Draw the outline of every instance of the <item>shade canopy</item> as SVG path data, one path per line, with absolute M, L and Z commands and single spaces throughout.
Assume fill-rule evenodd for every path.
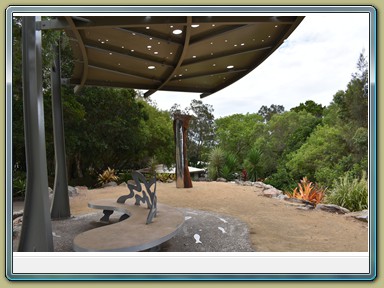
M 304 17 L 292 16 L 80 16 L 64 16 L 42 22 L 42 29 L 64 29 L 70 39 L 74 56 L 74 70 L 70 82 L 76 85 L 75 91 L 86 85 L 120 87 L 147 90 L 144 95 L 148 96 L 159 90 L 201 93 L 202 98 L 223 89 L 238 80 L 254 69 L 273 53 L 295 29 Z

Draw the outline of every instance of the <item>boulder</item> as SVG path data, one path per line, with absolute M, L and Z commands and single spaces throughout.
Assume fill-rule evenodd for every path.
M 215 181 L 220 182 L 226 182 L 228 181 L 224 178 L 217 178 L 217 180 Z
M 69 197 L 73 197 L 79 194 L 75 187 L 71 186 L 68 186 L 68 193 Z
M 102 185 L 102 188 L 109 187 L 113 187 L 117 186 L 117 183 L 115 181 L 111 181 L 111 182 L 106 183 Z
M 311 210 L 315 208 L 313 205 L 303 205 L 305 206 L 300 206 L 295 209 L 302 210 L 307 210 L 305 211 L 310 210 Z
M 264 190 L 271 189 L 277 189 L 271 185 L 267 184 L 265 184 L 263 183 L 264 187 L 263 188 Z M 258 182 L 261 183 L 262 183 L 262 182 Z
M 346 215 L 344 216 L 351 217 L 352 217 L 356 219 L 361 221 L 368 222 L 368 210 L 364 209 L 366 210 L 358 211 L 344 214 Z
M 278 194 L 280 195 L 276 196 L 277 199 L 281 200 L 285 200 L 290 197 L 284 194 Z
M 255 187 L 264 189 L 266 184 L 265 184 L 262 182 L 256 181 L 258 182 L 254 182 L 253 186 Z
M 343 207 L 333 204 L 318 204 L 316 207 L 316 209 L 319 209 L 324 211 L 333 213 L 342 214 L 350 213 L 351 212 L 347 209 Z
M 266 189 L 262 191 L 262 195 L 266 197 L 272 198 L 276 198 L 277 197 L 281 194 L 282 194 L 282 191 L 275 188 L 268 188 L 270 189 Z
M 250 181 L 243 181 L 242 186 L 253 186 L 253 183 Z

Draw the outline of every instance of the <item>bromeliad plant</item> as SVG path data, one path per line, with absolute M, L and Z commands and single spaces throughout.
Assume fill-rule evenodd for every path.
M 115 174 L 115 170 L 108 167 L 103 173 L 98 175 L 98 183 L 102 185 L 113 181 L 116 181 L 120 178 L 116 175 Z
M 322 188 L 317 187 L 317 185 L 311 182 L 306 178 L 308 177 L 304 177 L 298 184 L 298 187 L 295 188 L 292 193 L 288 193 L 289 198 L 294 198 L 304 200 L 309 202 L 313 204 L 314 205 L 321 203 L 324 198 L 325 194 L 325 189 L 320 189 Z

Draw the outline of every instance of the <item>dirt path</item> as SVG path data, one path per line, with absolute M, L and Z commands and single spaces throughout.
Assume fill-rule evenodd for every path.
M 177 189 L 174 183 L 157 183 L 157 189 L 158 201 L 172 206 L 210 211 L 235 217 L 248 224 L 252 244 L 255 250 L 261 252 L 364 252 L 368 251 L 368 224 L 352 218 L 317 210 L 305 211 L 296 209 L 296 207 L 290 205 L 287 201 L 267 198 L 260 195 L 261 190 L 255 187 L 243 186 L 231 183 L 209 182 L 193 182 L 193 189 Z M 75 216 L 95 211 L 87 207 L 88 200 L 100 198 L 110 198 L 115 199 L 124 194 L 128 194 L 128 189 L 122 186 L 99 189 L 82 190 L 78 196 L 71 198 L 71 213 Z

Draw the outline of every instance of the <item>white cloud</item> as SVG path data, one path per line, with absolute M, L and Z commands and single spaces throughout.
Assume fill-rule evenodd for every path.
M 351 74 L 356 71 L 356 64 L 360 53 L 365 49 L 367 55 L 369 48 L 369 15 L 360 13 L 337 13 L 319 14 L 313 13 L 307 15 L 302 22 L 281 47 L 277 50 L 256 69 L 232 85 L 208 97 L 203 99 L 204 103 L 213 105 L 216 118 L 237 113 L 256 113 L 263 104 L 269 106 L 273 104 L 282 105 L 288 110 L 307 100 L 312 100 L 323 105 L 328 105 L 332 100 L 333 95 L 339 90 L 344 90 L 351 78 Z M 157 92 L 152 97 L 161 109 L 168 109 L 175 103 L 179 103 L 182 108 L 189 106 L 192 99 L 199 99 L 199 94 L 176 92 Z

